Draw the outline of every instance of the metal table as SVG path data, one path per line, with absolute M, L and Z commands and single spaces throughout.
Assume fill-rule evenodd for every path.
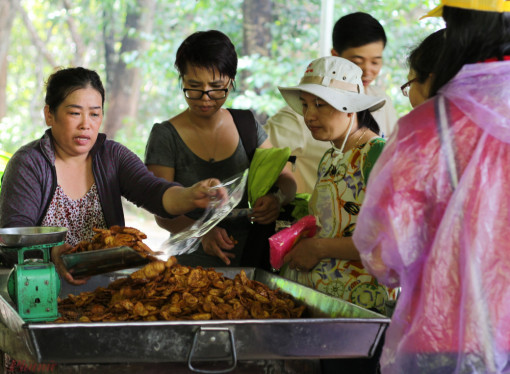
M 85 373 L 108 372 L 136 373 L 165 372 L 183 373 L 196 372 L 263 373 L 268 364 L 282 369 L 281 373 L 302 373 L 305 365 L 310 365 L 310 373 L 314 372 L 314 362 L 320 358 L 370 357 L 390 321 L 388 318 L 275 275 L 255 268 L 243 268 L 249 277 L 268 285 L 272 289 L 279 288 L 307 305 L 308 317 L 298 319 L 264 320 L 177 321 L 93 323 L 25 323 L 19 316 L 5 289 L 9 269 L 0 269 L 0 349 L 30 367 L 40 364 L 37 372 Z M 105 287 L 112 281 L 132 272 L 126 270 L 92 277 L 86 285 L 77 287 L 64 283 L 60 295 L 64 298 L 67 294 L 93 290 L 99 286 Z M 216 268 L 231 279 L 242 268 Z M 296 369 L 290 369 L 293 360 L 301 361 Z

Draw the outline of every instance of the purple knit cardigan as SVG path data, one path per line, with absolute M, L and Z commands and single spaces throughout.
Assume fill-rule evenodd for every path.
M 96 143 L 90 152 L 93 158 L 93 172 L 103 213 L 108 227 L 115 225 L 125 226 L 125 223 L 121 200 L 122 196 L 134 204 L 162 217 L 170 217 L 163 207 L 162 202 L 162 196 L 169 187 L 180 185 L 154 176 L 137 156 L 127 148 L 119 143 L 106 139 L 106 134 L 99 134 Z M 42 222 L 55 191 L 57 185 L 55 164 L 55 153 L 50 129 L 48 129 L 41 139 L 34 141 L 23 146 L 15 153 L 9 162 L 4 173 L 0 195 L 0 227 L 16 227 L 39 226 Z

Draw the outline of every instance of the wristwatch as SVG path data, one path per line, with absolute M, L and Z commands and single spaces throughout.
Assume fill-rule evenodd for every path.
M 280 206 L 283 206 L 283 203 L 285 199 L 285 195 L 282 192 L 278 186 L 273 186 L 270 191 L 270 193 L 274 196 L 275 196 L 278 201 Z

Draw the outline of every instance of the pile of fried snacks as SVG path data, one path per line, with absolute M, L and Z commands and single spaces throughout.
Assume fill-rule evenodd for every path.
M 156 253 L 149 248 L 142 240 L 147 238 L 146 234 L 135 228 L 129 227 L 112 226 L 110 229 L 104 229 L 92 228 L 96 233 L 90 241 L 82 241 L 65 253 L 75 253 L 125 246 L 131 247 L 144 257 L 155 255 Z
M 243 269 L 232 280 L 211 268 L 193 267 L 178 265 L 175 257 L 171 257 L 168 261 L 154 261 L 127 277 L 115 280 L 106 288 L 99 287 L 93 292 L 83 292 L 78 295 L 70 295 L 57 303 L 61 316 L 54 322 L 87 322 L 189 320 L 219 320 L 300 318 L 307 307 L 297 305 L 291 296 L 278 290 L 272 290 L 262 283 L 248 278 Z

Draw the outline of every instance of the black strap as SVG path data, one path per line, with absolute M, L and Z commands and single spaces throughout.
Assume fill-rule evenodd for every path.
M 237 128 L 241 141 L 245 149 L 249 159 L 251 161 L 254 155 L 255 151 L 257 147 L 257 135 L 256 122 L 253 113 L 249 110 L 232 109 L 228 109 L 232 116 L 235 124 Z
M 253 223 L 249 232 L 240 262 L 241 266 L 261 268 L 268 271 L 270 270 L 269 257 L 269 243 L 268 238 L 275 233 L 275 224 L 264 225 Z M 243 110 L 229 109 L 248 157 L 251 163 L 257 146 L 257 131 L 255 118 L 253 114 L 250 110 Z

